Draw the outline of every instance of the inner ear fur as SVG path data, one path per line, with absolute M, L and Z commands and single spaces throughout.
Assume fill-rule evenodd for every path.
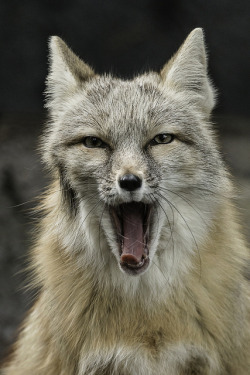
M 197 28 L 192 31 L 176 53 L 164 66 L 160 73 L 163 85 L 167 88 L 171 88 L 178 92 L 186 92 L 188 99 L 194 103 L 198 104 L 203 111 L 210 113 L 215 104 L 215 91 L 211 83 L 207 73 L 207 56 L 205 48 L 204 37 L 203 32 L 201 28 Z
M 46 83 L 46 89 L 47 101 L 46 106 L 51 109 L 52 114 L 55 114 L 62 110 L 66 99 L 87 81 L 95 76 L 93 69 L 72 52 L 72 51 L 60 37 L 56 36 L 51 36 L 49 43 L 49 64 L 50 62 L 49 72 Z
M 74 77 L 77 82 L 83 82 L 94 76 L 95 74 L 92 68 L 78 57 L 67 45 L 60 37 L 56 36 L 52 36 L 50 39 L 50 47 L 51 55 L 55 54 L 59 54 L 62 59 Z M 52 58 L 53 60 L 53 55 Z

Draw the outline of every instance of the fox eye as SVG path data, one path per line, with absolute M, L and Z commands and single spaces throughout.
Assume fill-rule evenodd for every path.
M 84 140 L 82 141 L 85 147 L 90 148 L 105 148 L 107 146 L 100 138 L 92 136 L 88 136 L 82 139 Z
M 154 137 L 151 141 L 150 144 L 153 145 L 163 144 L 167 144 L 172 142 L 174 138 L 174 135 L 166 133 L 162 133 L 164 134 L 159 134 Z

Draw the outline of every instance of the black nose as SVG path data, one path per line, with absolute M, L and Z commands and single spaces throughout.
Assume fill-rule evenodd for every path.
M 119 183 L 120 187 L 125 190 L 129 191 L 133 191 L 141 187 L 142 183 L 142 180 L 137 176 L 133 174 L 126 174 L 120 178 Z

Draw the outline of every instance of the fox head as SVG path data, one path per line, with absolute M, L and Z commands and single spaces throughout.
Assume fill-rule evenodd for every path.
M 190 257 L 195 253 L 208 233 L 219 199 L 229 185 L 223 163 L 219 154 L 215 137 L 208 118 L 215 103 L 215 93 L 207 74 L 207 61 L 202 30 L 198 28 L 192 31 L 178 51 L 163 68 L 160 73 L 151 72 L 138 76 L 131 80 L 123 80 L 107 75 L 100 76 L 74 54 L 60 38 L 55 36 L 50 39 L 50 70 L 47 81 L 47 105 L 51 118 L 43 138 L 43 160 L 60 183 L 61 209 L 63 213 L 60 220 L 66 223 L 64 227 L 68 240 L 65 247 L 83 255 L 86 261 L 100 263 L 104 267 L 112 266 L 122 277 L 152 275 L 160 272 L 166 275 L 186 271 L 190 266 Z

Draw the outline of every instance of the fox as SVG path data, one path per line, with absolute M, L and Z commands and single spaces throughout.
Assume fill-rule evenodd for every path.
M 197 28 L 191 32 L 178 50 L 159 73 L 150 71 L 128 79 L 122 79 L 109 74 L 99 75 L 76 55 L 59 36 L 50 37 L 49 72 L 46 84 L 46 107 L 50 115 L 40 142 L 42 159 L 51 179 L 38 207 L 40 214 L 30 255 L 32 286 L 38 291 L 36 300 L 23 323 L 11 355 L 2 368 L 2 375 L 246 375 L 250 372 L 250 337 L 249 252 L 243 235 L 238 212 L 234 202 L 237 192 L 227 167 L 223 159 L 211 117 L 217 94 L 208 74 L 208 65 L 203 29 Z

